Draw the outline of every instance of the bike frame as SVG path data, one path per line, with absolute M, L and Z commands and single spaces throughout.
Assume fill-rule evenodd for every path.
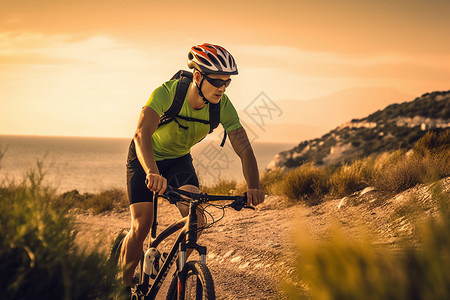
M 180 231 L 167 256 L 151 286 L 150 283 L 149 275 L 143 275 L 143 261 L 141 261 L 141 275 L 140 282 L 136 287 L 135 293 L 140 297 L 144 296 L 144 299 L 154 299 L 156 296 L 170 269 L 174 262 L 178 258 L 177 272 L 180 273 L 183 269 L 186 262 L 186 250 L 191 249 L 196 250 L 199 254 L 202 262 L 206 264 L 206 258 L 207 248 L 197 243 L 198 233 L 198 221 L 197 210 L 200 204 L 215 201 L 234 201 L 228 206 L 237 210 L 244 208 L 255 208 L 246 206 L 247 200 L 247 196 L 245 192 L 243 196 L 231 196 L 211 195 L 200 193 L 192 193 L 177 189 L 168 186 L 165 195 L 155 195 L 153 203 L 153 214 L 154 216 L 150 234 L 149 247 L 156 247 L 168 237 Z M 158 236 L 157 233 L 157 225 L 158 197 L 166 198 L 173 204 L 179 202 L 183 199 L 182 195 L 188 197 L 189 201 L 189 214 L 165 228 Z
M 157 222 L 157 213 L 158 197 L 155 197 L 154 202 L 154 219 L 151 231 L 151 237 L 149 243 L 149 247 L 157 247 L 163 240 L 180 230 L 178 236 L 159 271 L 149 290 L 149 283 L 141 282 L 137 289 L 144 294 L 144 299 L 154 299 L 156 296 L 170 269 L 178 256 L 179 259 L 177 269 L 179 273 L 182 270 L 186 261 L 186 253 L 187 249 L 193 249 L 197 250 L 204 264 L 206 261 L 206 256 L 207 248 L 198 244 L 197 241 L 197 226 L 198 222 L 197 209 L 201 202 L 197 200 L 191 200 L 189 208 L 189 214 L 176 222 L 173 223 L 163 230 L 160 234 L 156 236 Z

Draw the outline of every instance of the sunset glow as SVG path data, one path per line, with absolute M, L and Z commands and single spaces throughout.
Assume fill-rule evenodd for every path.
M 131 136 L 140 110 L 152 91 L 179 69 L 186 69 L 186 55 L 192 45 L 207 42 L 221 44 L 235 56 L 240 72 L 226 91 L 239 111 L 243 110 L 262 90 L 275 101 L 290 100 L 306 100 L 331 94 L 344 89 L 367 87 L 388 87 L 403 94 L 415 97 L 427 92 L 450 89 L 450 41 L 447 36 L 450 26 L 450 2 L 441 0 L 429 1 L 323 1 L 247 1 L 207 2 L 173 1 L 169 3 L 157 1 L 109 1 L 105 0 L 61 1 L 20 1 L 2 0 L 0 14 L 0 134 L 24 134 L 78 136 Z

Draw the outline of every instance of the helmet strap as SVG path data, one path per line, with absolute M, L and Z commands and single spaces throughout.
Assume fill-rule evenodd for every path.
M 210 102 L 210 101 L 206 99 L 206 98 L 203 94 L 201 90 L 202 85 L 203 85 L 204 80 L 204 76 L 202 73 L 202 78 L 200 82 L 200 84 L 199 86 L 195 80 L 196 87 L 197 85 L 198 92 L 200 96 L 203 100 L 205 104 L 211 103 Z

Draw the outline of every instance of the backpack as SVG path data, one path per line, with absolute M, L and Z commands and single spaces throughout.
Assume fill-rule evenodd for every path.
M 217 127 L 220 122 L 220 102 L 216 104 L 212 103 L 209 103 L 209 121 L 205 120 L 187 117 L 179 115 L 181 109 L 189 87 L 193 79 L 193 73 L 185 70 L 181 70 L 172 76 L 171 80 L 179 80 L 174 98 L 172 104 L 167 111 L 162 114 L 158 127 L 174 121 L 182 128 L 187 129 L 188 127 L 182 125 L 178 122 L 177 118 L 192 122 L 198 122 L 210 125 L 210 129 L 209 133 L 212 133 L 215 128 Z M 224 136 L 220 146 L 223 147 L 225 143 L 227 134 L 224 130 Z

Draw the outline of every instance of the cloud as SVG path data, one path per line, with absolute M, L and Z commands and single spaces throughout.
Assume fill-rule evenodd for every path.
M 142 61 L 139 62 L 133 59 L 137 57 L 138 51 L 129 44 L 116 40 L 108 36 L 97 35 L 95 36 L 89 36 L 84 39 L 76 39 L 71 35 L 48 35 L 24 32 L 23 33 L 7 32 L 2 32 L 0 35 L 0 62 L 12 64 L 80 64 L 91 63 L 99 65 L 115 65 L 126 59 L 128 64 L 141 65 Z
M 247 45 L 245 46 L 237 46 L 236 52 L 239 53 L 240 58 L 245 61 L 248 66 L 255 67 L 276 68 L 289 70 L 301 75 L 311 76 L 330 77 L 340 76 L 362 78 L 372 77 L 375 78 L 389 76 L 390 73 L 400 76 L 410 75 L 412 70 L 422 71 L 429 70 L 436 72 L 440 72 L 444 74 L 450 71 L 450 64 L 445 64 L 450 61 L 450 54 L 428 56 L 422 55 L 405 55 L 392 53 L 388 54 L 354 55 L 347 55 L 330 52 L 325 52 L 309 51 L 298 48 L 282 46 L 273 46 Z
M 367 55 L 346 55 L 330 52 L 315 52 L 293 47 L 279 46 L 245 45 L 237 45 L 235 51 L 237 57 L 238 65 L 246 72 L 252 75 L 255 80 L 259 81 L 264 80 L 268 83 L 276 81 L 282 87 L 296 84 L 299 88 L 310 89 L 312 83 L 315 89 L 320 89 L 320 84 L 325 89 L 329 89 L 330 85 L 340 85 L 344 88 L 349 87 L 353 81 L 353 86 L 395 86 L 401 89 L 400 83 L 404 81 L 413 82 L 432 82 L 442 84 L 450 81 L 450 55 L 446 54 L 429 56 L 425 55 L 405 55 L 397 53 L 382 53 Z

